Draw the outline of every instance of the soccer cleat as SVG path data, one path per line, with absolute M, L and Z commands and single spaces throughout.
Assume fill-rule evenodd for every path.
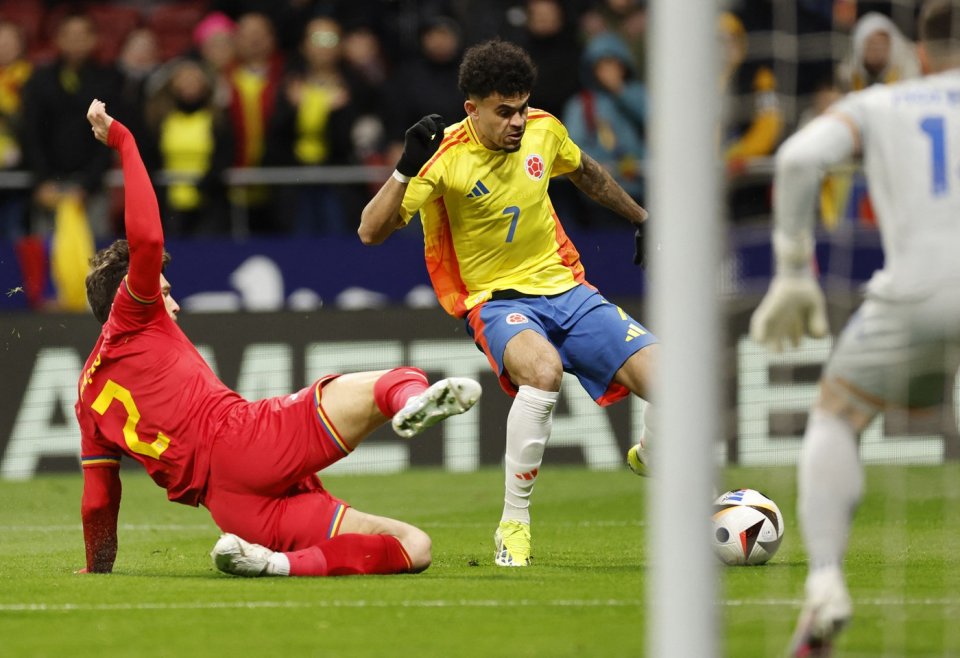
M 271 575 L 267 573 L 273 551 L 263 546 L 247 542 L 236 535 L 227 533 L 220 537 L 210 554 L 216 567 L 222 572 L 234 575 L 249 577 Z
M 531 553 L 531 536 L 529 523 L 514 520 L 500 521 L 499 526 L 495 533 L 495 542 L 496 546 L 495 563 L 499 566 L 516 567 L 529 566 L 532 560 Z
M 643 477 L 649 477 L 650 474 L 648 465 L 649 459 L 646 449 L 641 446 L 641 444 L 637 444 L 630 448 L 627 454 L 627 463 L 629 467 L 634 473 Z
M 833 641 L 849 622 L 852 615 L 852 603 L 839 569 L 823 569 L 815 572 L 808 577 L 806 585 L 806 599 L 791 643 L 789 655 L 792 658 L 825 658 L 831 656 Z
M 480 398 L 482 391 L 480 384 L 472 379 L 459 377 L 452 377 L 437 381 L 422 393 L 409 399 L 403 408 L 393 416 L 392 425 L 395 432 L 403 438 L 410 438 L 450 416 L 463 413 L 471 408 Z

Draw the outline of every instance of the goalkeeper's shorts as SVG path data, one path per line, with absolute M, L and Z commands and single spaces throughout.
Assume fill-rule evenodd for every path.
M 844 381 L 880 406 L 889 405 L 912 409 L 928 408 L 943 403 L 960 364 L 960 293 L 950 286 L 921 299 L 891 301 L 870 296 L 851 318 L 839 337 L 825 368 L 826 377 Z

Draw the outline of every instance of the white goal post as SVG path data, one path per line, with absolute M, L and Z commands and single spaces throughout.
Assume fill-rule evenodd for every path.
M 714 449 L 720 433 L 719 397 L 721 328 L 717 276 L 723 232 L 718 189 L 718 120 L 716 3 L 697 0 L 655 0 L 651 4 L 650 96 L 652 103 L 650 138 L 651 153 L 650 220 L 648 243 L 652 288 L 651 328 L 662 340 L 655 400 L 659 416 L 658 429 L 652 451 L 654 476 L 648 484 L 651 557 L 647 580 L 647 654 L 653 658 L 688 656 L 710 658 L 720 654 L 716 609 L 715 559 L 708 540 L 714 476 Z

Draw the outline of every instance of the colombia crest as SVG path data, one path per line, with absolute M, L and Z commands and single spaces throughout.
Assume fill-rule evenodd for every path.
M 527 156 L 525 163 L 525 170 L 529 178 L 536 180 L 542 179 L 545 171 L 545 166 L 543 158 L 538 154 L 531 154 Z

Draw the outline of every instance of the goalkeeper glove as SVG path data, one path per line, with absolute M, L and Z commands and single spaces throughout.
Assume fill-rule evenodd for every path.
M 790 237 L 775 231 L 773 238 L 777 272 L 771 282 L 770 288 L 751 318 L 750 325 L 750 334 L 753 340 L 777 352 L 781 351 L 787 339 L 795 348 L 804 334 L 817 338 L 825 336 L 828 330 L 824 293 L 815 279 L 811 265 L 813 254 L 813 242 L 811 237 L 806 235 Z
M 815 279 L 811 277 L 796 277 L 776 275 L 773 279 L 767 293 L 759 306 L 753 314 L 750 323 L 750 334 L 753 340 L 766 346 L 776 352 L 782 351 L 785 341 L 789 340 L 793 347 L 798 346 L 801 337 L 806 334 L 816 338 L 825 336 L 828 330 L 824 294 Z
M 443 138 L 445 124 L 443 119 L 438 113 L 423 117 L 406 131 L 405 136 L 403 153 L 396 166 L 396 170 L 402 175 L 409 178 L 415 176 L 427 161 L 436 151 Z

